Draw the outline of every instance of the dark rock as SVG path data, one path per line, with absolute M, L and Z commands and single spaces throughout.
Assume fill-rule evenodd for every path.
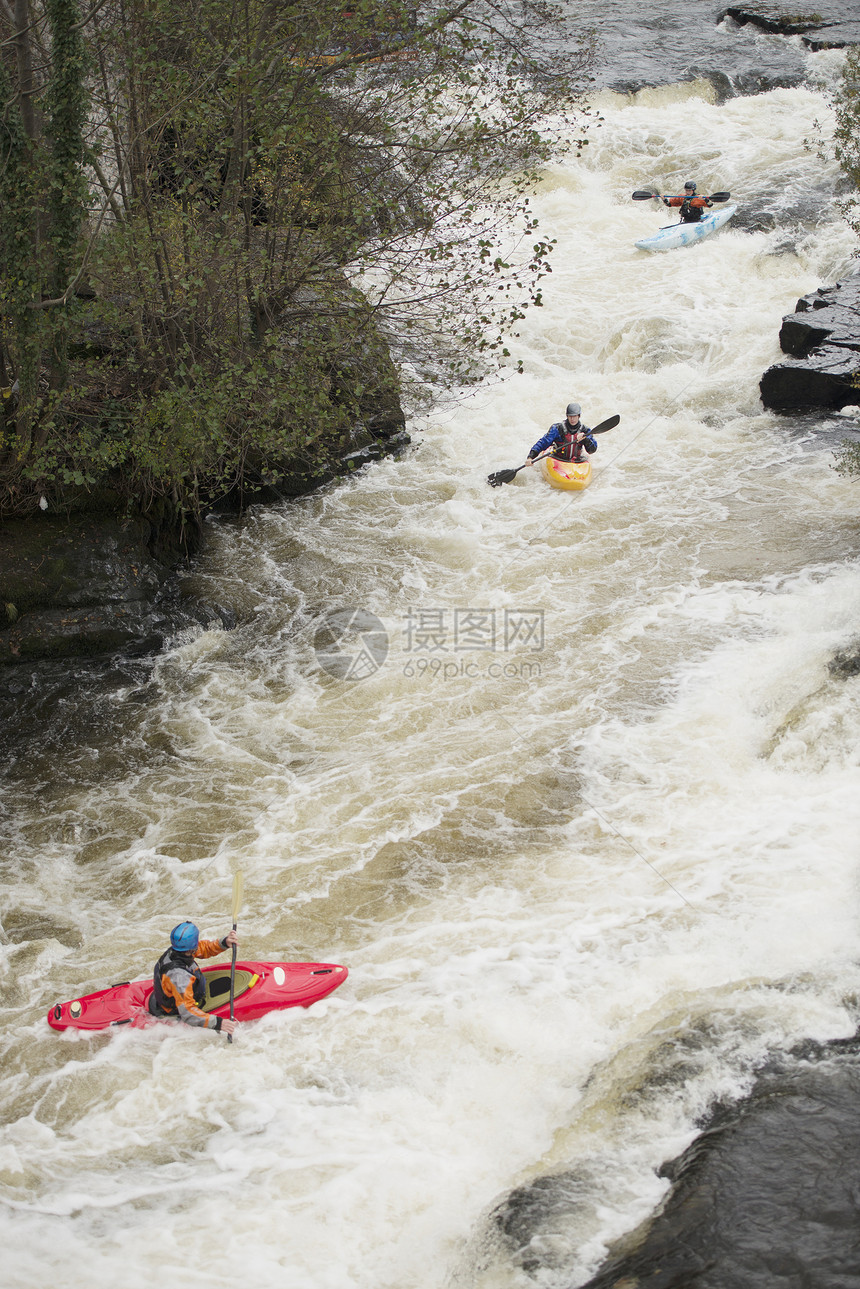
M 411 444 L 411 436 L 404 429 L 382 441 L 373 441 L 350 453 L 341 459 L 341 464 L 350 473 L 374 461 L 380 460 L 385 456 L 398 456 Z
M 46 657 L 77 657 L 117 651 L 137 643 L 143 634 L 148 634 L 148 615 L 146 606 L 131 603 L 121 604 L 105 604 L 98 607 L 78 610 L 48 609 L 26 614 L 11 628 L 0 633 L 0 661 L 28 662 Z
M 860 355 L 853 359 L 847 356 L 845 350 L 825 345 L 819 347 L 805 360 L 792 359 L 776 364 L 767 370 L 760 383 L 761 400 L 766 407 L 781 413 L 813 408 L 839 409 L 856 403 L 860 397 L 860 392 L 854 382 L 860 372 Z
M 217 621 L 224 625 L 232 621 L 224 610 L 172 599 L 164 594 L 164 585 L 188 553 L 160 511 L 152 519 L 140 516 L 126 521 L 112 514 L 40 515 L 32 519 L 6 520 L 0 527 L 0 663 L 20 663 L 52 658 L 88 657 L 118 652 L 136 656 L 155 651 L 180 630 Z
M 835 48 L 843 48 L 860 43 L 860 20 L 856 21 L 836 24 L 806 32 L 802 35 L 803 43 L 813 51 L 817 51 Z
M 715 1124 L 664 1172 L 673 1178 L 673 1188 L 653 1221 L 622 1241 L 624 1246 L 583 1289 L 754 1289 L 860 1289 L 860 1238 L 857 1215 L 860 1192 L 860 1070 L 855 1039 L 821 1048 L 813 1044 L 791 1064 L 761 1076 L 750 1098 L 717 1116 Z
M 814 50 L 845 47 L 860 42 L 860 17 L 856 5 L 842 0 L 823 0 L 819 3 L 814 0 L 806 7 L 784 3 L 771 3 L 767 0 L 758 0 L 749 4 L 728 7 L 722 16 L 731 18 L 740 25 L 750 24 L 766 32 L 787 36 L 800 35 L 805 45 Z
M 405 429 L 401 429 L 386 440 L 386 450 L 387 454 L 398 457 L 405 452 L 412 442 L 411 437 Z
M 153 528 L 143 519 L 124 521 L 112 515 L 90 514 L 71 517 L 42 514 L 32 519 L 8 520 L 0 524 L 0 601 L 14 604 L 19 613 L 41 608 L 73 609 L 107 603 L 123 603 L 151 599 L 160 585 L 164 572 L 148 550 Z
M 764 3 L 739 6 L 730 6 L 724 14 L 741 25 L 749 23 L 763 30 L 774 34 L 795 35 L 820 25 L 822 16 L 816 11 L 811 11 L 806 15 L 800 14 L 792 15 L 778 4 Z
M 828 669 L 832 675 L 845 679 L 860 674 L 860 641 L 856 641 L 843 650 L 838 651 L 829 662 Z
M 105 603 L 82 609 L 42 608 L 22 615 L 12 626 L 0 632 L 0 663 L 30 663 L 46 659 L 94 657 L 107 654 L 120 653 L 129 658 L 143 657 L 160 651 L 164 645 L 184 631 L 217 627 L 229 629 L 235 625 L 235 614 L 219 607 L 178 600 L 169 596 L 150 602 Z
M 860 273 L 832 287 L 819 289 L 798 300 L 795 313 L 784 318 L 780 336 L 780 345 L 784 352 L 803 358 L 816 346 L 824 341 L 854 349 L 860 349 Z
M 346 468 L 351 473 L 374 460 L 378 460 L 383 456 L 383 451 L 379 443 L 373 442 L 360 449 L 346 455 L 342 460 Z
M 804 408 L 820 407 L 837 409 L 860 402 L 860 273 L 856 274 L 834 286 L 820 289 L 798 300 L 795 312 L 785 317 L 780 332 L 780 347 L 790 356 L 788 360 L 774 365 L 765 372 L 760 383 L 761 398 L 766 407 L 779 411 L 793 411 Z

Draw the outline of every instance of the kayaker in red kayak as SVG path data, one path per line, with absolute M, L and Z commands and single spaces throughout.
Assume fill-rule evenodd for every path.
M 232 929 L 220 940 L 200 940 L 197 925 L 187 921 L 179 924 L 171 932 L 169 949 L 162 954 L 154 969 L 153 990 L 149 1000 L 149 1010 L 152 1015 L 162 1017 L 172 1016 L 192 1026 L 211 1028 L 229 1035 L 234 1033 L 237 1022 L 229 1018 L 211 1015 L 200 1009 L 206 995 L 204 975 L 194 959 L 214 957 L 238 943 L 236 931 Z
M 662 200 L 665 205 L 671 207 L 680 207 L 680 219 L 682 223 L 700 222 L 704 214 L 704 209 L 713 205 L 711 198 L 696 196 L 697 186 L 695 182 L 689 181 L 684 184 L 684 193 L 671 197 L 663 196 Z

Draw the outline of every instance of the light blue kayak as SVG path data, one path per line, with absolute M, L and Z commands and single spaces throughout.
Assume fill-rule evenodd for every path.
M 721 227 L 733 216 L 737 209 L 737 205 L 731 205 L 720 210 L 711 212 L 695 223 L 678 223 L 662 228 L 651 236 L 636 241 L 635 246 L 641 249 L 652 251 L 667 251 L 677 247 L 689 245 L 701 240 Z

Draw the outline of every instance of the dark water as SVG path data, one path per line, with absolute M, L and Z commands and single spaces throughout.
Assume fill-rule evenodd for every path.
M 598 63 L 595 74 L 597 86 L 623 91 L 702 78 L 711 80 L 721 96 L 758 93 L 771 88 L 800 84 L 804 77 L 804 51 L 799 43 L 720 17 L 728 6 L 708 0 L 665 0 L 655 5 L 638 5 L 626 0 L 571 0 L 571 6 L 584 27 L 596 31 L 598 38 Z

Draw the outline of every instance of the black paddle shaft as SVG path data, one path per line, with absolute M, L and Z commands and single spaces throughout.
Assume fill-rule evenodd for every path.
M 661 194 L 655 190 L 637 190 L 632 195 L 633 200 L 640 201 L 654 199 L 663 200 Z M 731 193 L 727 191 L 712 194 L 706 199 L 712 202 L 724 202 L 730 199 Z
M 234 1018 L 235 980 L 235 974 L 237 955 L 237 946 L 233 943 L 232 950 L 232 954 L 230 978 L 229 1014 L 232 1021 Z M 228 1043 L 232 1043 L 232 1035 L 227 1035 Z M 234 932 L 237 928 L 237 923 L 233 922 L 233 928 Z
M 243 876 L 241 870 L 234 875 L 232 906 L 232 931 L 236 933 L 239 911 L 241 906 L 243 887 Z M 235 972 L 237 955 L 237 946 L 234 942 L 232 946 L 232 954 L 230 976 L 229 1019 L 234 1021 Z M 232 1043 L 232 1035 L 228 1034 L 228 1043 Z

